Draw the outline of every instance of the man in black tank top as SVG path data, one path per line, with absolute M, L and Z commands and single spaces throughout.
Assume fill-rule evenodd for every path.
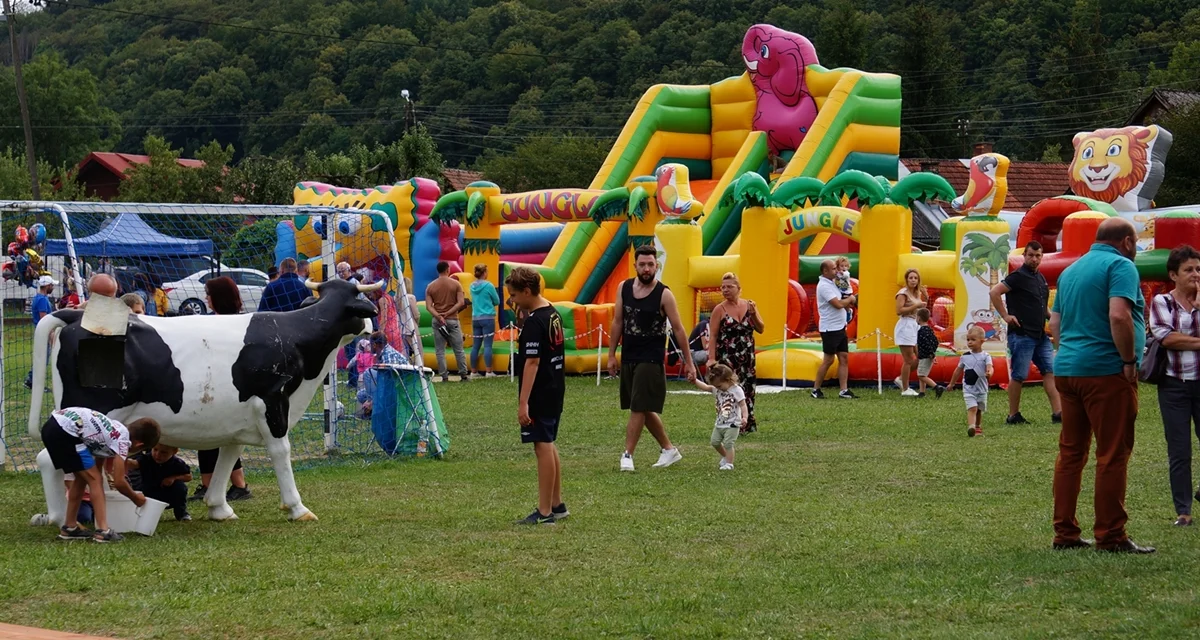
M 633 454 L 645 426 L 661 446 L 660 456 L 654 467 L 670 466 L 682 458 L 678 449 L 671 444 L 661 417 L 666 395 L 665 358 L 668 320 L 677 344 L 686 344 L 686 333 L 673 295 L 670 290 L 657 280 L 657 251 L 653 245 L 643 245 L 635 251 L 636 278 L 625 281 L 618 292 L 610 335 L 608 366 L 610 375 L 617 375 L 618 367 L 616 353 L 618 344 L 623 345 L 620 372 L 620 396 L 622 409 L 631 412 L 627 425 L 626 446 L 620 460 L 620 471 L 634 471 Z M 682 349 L 688 381 L 694 381 L 696 374 L 690 349 Z

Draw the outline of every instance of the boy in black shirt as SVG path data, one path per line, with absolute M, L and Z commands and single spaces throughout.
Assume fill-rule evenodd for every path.
M 140 489 L 145 497 L 161 501 L 170 505 L 177 521 L 191 521 L 186 507 L 187 493 L 186 483 L 192 480 L 191 470 L 188 464 L 176 455 L 179 448 L 158 444 L 149 452 L 144 452 L 126 461 L 127 468 L 138 470 L 140 477 Z
M 541 286 L 539 274 L 529 267 L 515 267 L 505 281 L 514 304 L 526 314 L 518 342 L 519 347 L 515 362 L 519 393 L 518 420 L 521 427 L 521 442 L 534 444 L 538 473 L 538 508 L 517 524 L 552 524 L 570 515 L 561 497 L 561 469 L 556 440 L 565 392 L 564 334 L 561 318 L 550 302 L 540 295 Z

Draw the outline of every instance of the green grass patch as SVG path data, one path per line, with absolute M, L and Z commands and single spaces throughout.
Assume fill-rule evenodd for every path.
M 686 457 L 671 469 L 651 469 L 658 449 L 644 436 L 634 475 L 617 472 L 624 423 L 614 383 L 571 378 L 561 436 L 565 499 L 574 515 L 556 528 L 518 529 L 510 524 L 535 504 L 535 470 L 531 447 L 517 443 L 514 386 L 505 379 L 436 385 L 454 440 L 448 459 L 329 464 L 296 475 L 305 504 L 322 518 L 318 523 L 290 524 L 278 510 L 278 491 L 269 473 L 250 476 L 255 499 L 237 504 L 237 523 L 163 521 L 157 536 L 106 546 L 55 542 L 52 529 L 28 527 L 28 517 L 43 508 L 39 478 L 32 474 L 0 474 L 0 602 L 4 622 L 132 638 L 313 637 L 840 637 L 1173 637 L 1196 633 L 1200 610 L 1194 578 L 1200 571 L 1200 528 L 1173 529 L 1163 438 L 1153 388 L 1145 388 L 1127 499 L 1134 539 L 1160 547 L 1155 557 L 1112 557 L 1089 552 L 1050 552 L 1051 474 L 1058 440 L 1042 390 L 1028 389 L 1023 411 L 1036 425 L 1003 427 L 1004 393 L 993 391 L 985 438 L 967 439 L 961 395 L 911 400 L 864 391 L 859 401 L 813 400 L 801 392 L 759 396 L 760 432 L 739 441 L 735 472 L 719 472 L 708 442 L 713 415 L 706 396 L 670 395 L 666 412 L 667 427 Z M 1091 465 L 1079 509 L 1085 530 L 1091 527 Z

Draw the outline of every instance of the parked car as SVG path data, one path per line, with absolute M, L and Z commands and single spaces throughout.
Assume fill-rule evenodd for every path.
M 218 269 L 224 271 L 230 268 L 210 256 L 172 256 L 168 257 L 147 256 L 127 258 L 123 259 L 140 270 L 155 274 L 165 282 L 171 282 L 185 279 L 198 272 Z
M 256 269 L 240 268 L 229 268 L 219 271 L 203 270 L 176 281 L 163 284 L 163 289 L 166 293 L 172 309 L 180 315 L 206 314 L 211 312 L 206 303 L 205 285 L 210 278 L 225 276 L 231 277 L 240 289 L 244 310 L 251 311 L 256 309 L 264 289 L 269 281 L 267 274 Z

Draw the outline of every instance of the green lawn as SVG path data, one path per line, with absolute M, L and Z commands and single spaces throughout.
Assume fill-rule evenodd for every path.
M 0 609 L 3 622 L 126 637 L 194 638 L 571 637 L 1007 637 L 1191 636 L 1200 626 L 1200 528 L 1173 529 L 1163 440 L 1153 389 L 1146 389 L 1129 484 L 1130 530 L 1136 540 L 1160 548 L 1151 558 L 1050 551 L 1050 484 L 1057 434 L 1040 388 L 1028 393 L 1025 411 L 1038 425 L 1002 427 L 1003 392 L 993 391 L 986 438 L 966 438 L 961 395 L 916 400 L 864 392 L 859 401 L 813 400 L 801 392 L 760 396 L 761 431 L 739 442 L 736 472 L 718 472 L 708 441 L 712 416 L 708 398 L 672 394 L 666 412 L 668 426 L 686 458 L 669 470 L 651 469 L 657 452 L 647 435 L 638 453 L 635 475 L 616 471 L 624 433 L 615 383 L 571 379 L 561 438 L 565 496 L 573 518 L 555 527 L 519 530 L 509 522 L 528 513 L 535 501 L 533 452 L 516 441 L 514 388 L 506 379 L 437 386 L 454 440 L 449 459 L 321 466 L 297 473 L 302 496 L 321 521 L 304 525 L 285 522 L 271 475 L 251 476 L 255 499 L 236 505 L 242 520 L 231 523 L 163 521 L 158 536 L 107 546 L 55 542 L 52 528 L 29 528 L 26 520 L 43 505 L 37 475 L 0 473 Z M 1091 527 L 1091 482 L 1086 479 L 1080 519 Z

